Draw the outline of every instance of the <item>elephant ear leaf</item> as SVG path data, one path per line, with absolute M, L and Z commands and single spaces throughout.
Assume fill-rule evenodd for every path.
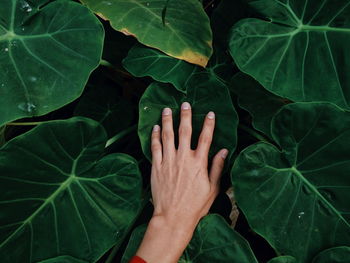
M 92 70 L 98 66 L 101 58 L 104 34 L 103 27 L 96 17 L 85 7 L 72 1 L 47 1 L 1 0 L 0 14 L 0 125 L 24 117 L 29 117 L 42 115 L 59 108 L 79 97 Z
M 350 65 L 350 4 L 348 0 L 331 1 L 307 0 L 291 0 L 287 1 L 258 0 L 248 2 L 267 19 L 262 20 L 254 18 L 243 19 L 235 25 L 231 33 L 230 46 L 230 52 L 240 70 L 250 75 L 260 82 L 266 89 L 280 96 L 295 101 L 325 101 L 332 102 L 343 108 L 350 109 L 350 75 L 345 73 L 349 71 Z
M 323 103 L 297 103 L 284 106 L 275 116 L 272 121 L 272 136 L 279 148 L 267 143 L 260 143 L 250 146 L 239 155 L 232 169 L 232 179 L 238 204 L 246 216 L 251 227 L 258 233 L 267 239 L 272 246 L 280 253 L 293 256 L 301 263 L 311 262 L 313 256 L 326 247 L 341 246 L 350 242 L 350 210 L 349 199 L 350 179 L 349 175 L 350 165 L 350 113 L 342 110 L 333 104 Z
M 147 0 L 149 1 L 137 0 L 128 1 L 122 0 L 111 0 L 107 1 L 93 0 L 80 0 L 98 15 L 104 19 L 109 20 L 113 28 L 127 35 L 131 35 L 135 37 L 143 44 L 160 50 L 170 56 L 195 64 L 205 67 L 212 53 L 212 33 L 209 19 L 204 10 L 199 0 L 178 0 L 174 1 L 164 0 Z
M 100 124 L 90 119 L 84 118 L 73 118 L 65 121 L 54 121 L 42 124 L 28 132 L 10 141 L 0 149 L 0 255 L 2 263 L 19 262 L 35 262 L 45 260 L 61 254 L 90 262 L 95 262 L 109 249 L 114 245 L 119 246 L 125 234 L 135 218 L 140 206 L 141 196 L 141 178 L 136 159 L 124 154 L 113 154 L 102 156 L 107 139 L 106 132 Z
M 192 239 L 183 254 L 178 263 L 183 263 L 190 262 L 197 263 L 218 262 L 222 263 L 241 262 L 258 263 L 247 241 L 237 232 L 231 228 L 221 216 L 215 214 L 211 214 L 203 218 L 199 223 L 193 235 Z M 146 225 L 137 227 L 132 234 L 128 245 L 121 262 L 124 263 L 128 263 L 132 256 L 134 256 L 141 242 L 146 230 Z

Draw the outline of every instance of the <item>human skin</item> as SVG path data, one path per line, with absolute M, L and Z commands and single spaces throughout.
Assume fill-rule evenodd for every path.
M 142 258 L 149 263 L 174 263 L 178 261 L 189 242 L 200 219 L 207 214 L 218 193 L 221 174 L 228 151 L 227 149 L 220 150 L 213 159 L 210 171 L 208 171 L 208 155 L 213 136 L 215 124 L 215 112 L 209 112 L 205 119 L 196 150 L 191 150 L 192 118 L 192 113 L 190 104 L 186 102 L 181 105 L 181 119 L 179 129 L 179 143 L 176 150 L 174 139 L 172 113 L 170 108 L 164 108 L 162 115 L 162 127 L 155 125 L 152 132 L 152 141 L 151 146 L 152 160 L 151 184 L 154 212 L 148 226 L 144 237 L 136 255 Z

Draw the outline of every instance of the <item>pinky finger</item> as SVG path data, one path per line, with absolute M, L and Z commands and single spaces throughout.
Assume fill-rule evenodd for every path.
M 160 127 L 159 125 L 155 125 L 153 128 L 152 132 L 151 143 L 152 161 L 152 164 L 160 164 L 162 161 L 162 149 L 161 138 Z

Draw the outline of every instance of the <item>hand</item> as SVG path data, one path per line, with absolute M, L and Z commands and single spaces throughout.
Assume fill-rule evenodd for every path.
M 181 120 L 179 130 L 179 142 L 178 149 L 175 148 L 172 114 L 171 109 L 165 108 L 162 114 L 162 130 L 158 125 L 154 126 L 152 133 L 152 162 L 151 185 L 154 208 L 154 212 L 143 241 L 137 253 L 149 263 L 158 262 L 164 263 L 176 262 L 191 239 L 194 230 L 200 219 L 207 214 L 219 190 L 220 177 L 228 151 L 224 148 L 215 155 L 209 174 L 208 170 L 208 156 L 215 125 L 215 115 L 212 111 L 206 115 L 196 151 L 191 149 L 192 115 L 190 104 L 185 102 L 181 108 Z

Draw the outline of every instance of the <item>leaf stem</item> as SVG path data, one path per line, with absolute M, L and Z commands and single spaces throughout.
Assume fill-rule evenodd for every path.
M 259 140 L 260 141 L 269 142 L 269 140 L 267 138 L 260 134 L 258 132 L 251 128 L 243 124 L 239 124 L 238 127 L 239 128 L 251 135 L 253 137 Z
M 100 61 L 100 65 L 103 66 L 107 67 L 127 77 L 134 77 L 131 74 L 125 71 L 118 69 L 117 66 L 113 65 L 113 64 L 106 60 L 101 59 Z
M 120 132 L 111 138 L 106 142 L 105 148 L 109 147 L 112 144 L 118 140 L 122 138 L 132 132 L 136 130 L 137 128 L 137 124 L 136 124 L 132 126 L 131 126 L 128 128 Z
M 48 122 L 47 121 L 44 121 L 40 122 L 15 122 L 5 124 L 8 126 L 33 126 L 38 125 L 44 123 Z

